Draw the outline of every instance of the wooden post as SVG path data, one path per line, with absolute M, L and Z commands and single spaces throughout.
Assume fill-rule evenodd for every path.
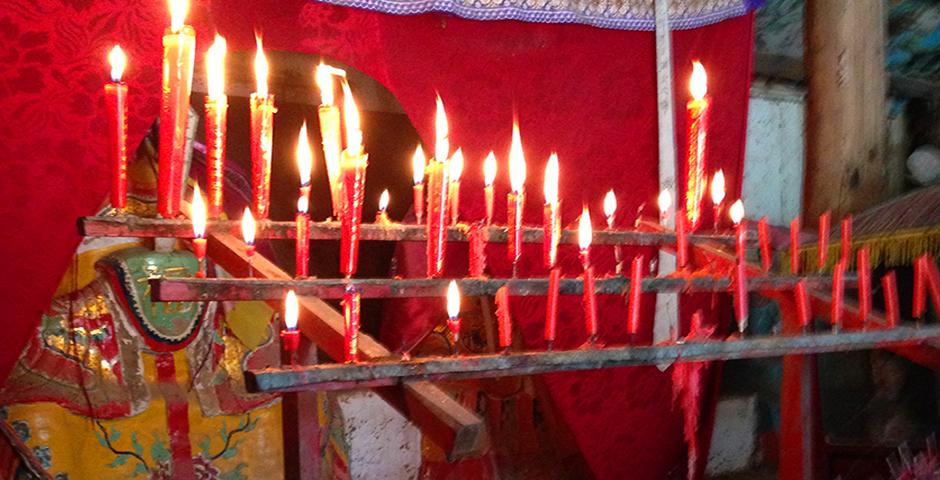
M 891 177 L 903 175 L 903 170 L 890 168 L 886 152 L 886 79 L 884 49 L 886 28 L 882 0 L 807 0 L 805 8 L 805 62 L 808 92 L 806 132 L 807 162 L 805 173 L 805 221 L 811 225 L 823 211 L 831 208 L 836 216 L 861 210 L 893 195 L 900 182 L 890 181 Z

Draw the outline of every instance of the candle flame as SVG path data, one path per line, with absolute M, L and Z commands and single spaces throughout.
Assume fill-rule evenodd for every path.
M 518 123 L 514 121 L 509 162 L 510 176 L 510 182 L 513 192 L 520 193 L 523 189 L 526 176 L 526 167 L 523 149 L 522 150 L 521 139 Z
M 487 156 L 484 162 L 484 180 L 486 186 L 492 186 L 495 180 L 496 175 L 497 171 L 497 165 L 494 152 L 492 150 Z
M 284 320 L 285 326 L 288 330 L 292 331 L 296 329 L 299 313 L 299 307 L 297 297 L 293 290 L 289 290 L 286 295 L 284 303 Z
M 321 105 L 332 105 L 334 102 L 334 88 L 331 68 L 321 62 L 316 69 L 315 74 L 315 81 L 320 92 L 321 100 Z
M 173 33 L 177 33 L 183 28 L 189 5 L 189 0 L 168 0 L 171 19 L 170 29 Z
M 204 238 L 206 229 L 206 220 L 207 214 L 204 200 L 203 199 L 198 184 L 194 184 L 193 196 L 191 204 L 191 213 L 193 230 L 195 238 Z
M 297 209 L 298 213 L 304 214 L 308 212 L 309 206 L 309 198 L 305 195 L 299 195 L 297 203 Z
M 707 93 L 707 76 L 704 66 L 698 61 L 693 61 L 693 71 L 690 80 L 690 92 L 694 100 L 702 100 Z
M 256 93 L 261 96 L 266 97 L 269 92 L 268 86 L 269 66 L 263 50 L 263 44 L 260 34 L 256 33 L 256 55 L 254 61 L 254 67 L 257 87 L 256 89 Z
M 714 175 L 711 184 L 711 197 L 714 205 L 720 205 L 724 198 L 726 193 L 725 177 L 722 170 L 720 168 Z
M 556 153 L 553 152 L 550 156 L 545 169 L 545 173 L 543 191 L 546 204 L 551 205 L 557 204 L 558 200 L 559 174 L 559 161 Z
M 742 200 L 738 199 L 731 206 L 729 210 L 729 214 L 734 224 L 739 224 L 742 220 L 744 218 L 745 212 L 744 206 Z
M 227 50 L 227 44 L 224 38 L 216 34 L 213 43 L 207 51 L 206 60 L 207 83 L 208 97 L 212 100 L 216 100 L 224 95 L 224 78 L 225 58 Z
M 447 309 L 449 318 L 454 319 L 459 316 L 460 308 L 460 291 L 455 281 L 451 280 L 448 287 L 447 294 Z
M 351 152 L 358 154 L 362 149 L 362 134 L 360 124 L 360 116 L 348 82 L 343 81 L 342 86 L 344 95 L 343 104 L 343 113 L 345 122 L 346 136 L 346 148 Z
M 459 182 L 461 177 L 464 165 L 464 158 L 462 153 L 462 149 L 458 148 L 454 153 L 449 164 L 450 168 L 449 176 L 451 182 Z
M 423 182 L 425 173 L 426 157 L 422 147 L 418 145 L 412 158 L 413 172 L 413 180 L 415 185 L 419 185 Z
M 379 205 L 379 211 L 386 211 L 390 201 L 389 191 L 386 189 L 380 194 Z
M 442 162 L 448 157 L 449 149 L 449 128 L 443 103 L 441 98 L 438 94 L 436 101 L 436 115 L 435 124 L 436 128 L 435 133 L 435 160 Z
M 298 142 L 296 152 L 296 157 L 299 173 L 301 186 L 305 186 L 310 184 L 313 163 L 312 152 L 308 136 L 306 121 L 304 121 L 298 136 Z
M 658 199 L 658 205 L 660 213 L 667 213 L 672 205 L 672 197 L 670 191 L 667 189 L 665 189 L 660 192 Z
M 587 250 L 590 246 L 592 242 L 592 234 L 593 236 L 590 213 L 586 205 L 583 209 L 579 222 L 578 235 L 578 242 L 581 250 Z
M 116 45 L 109 51 L 108 60 L 111 66 L 111 77 L 114 82 L 120 82 L 127 62 L 127 58 L 120 45 Z
M 603 205 L 604 213 L 607 218 L 613 217 L 616 211 L 617 205 L 617 201 L 613 189 L 610 189 L 605 196 Z
M 250 209 L 246 207 L 242 219 L 241 226 L 244 243 L 248 245 L 253 245 L 255 238 L 256 228 L 256 224 Z

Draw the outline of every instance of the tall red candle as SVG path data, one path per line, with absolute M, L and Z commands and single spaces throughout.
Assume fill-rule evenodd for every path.
M 867 322 L 869 314 L 872 309 L 872 291 L 870 261 L 869 250 L 867 246 L 859 249 L 857 253 L 857 258 L 856 267 L 858 278 L 858 290 L 860 318 L 863 325 Z
M 522 227 L 525 199 L 524 185 L 526 174 L 526 167 L 518 124 L 514 122 L 512 137 L 510 156 L 509 160 L 511 191 L 507 196 L 508 258 L 513 263 L 514 271 L 522 252 Z
M 499 344 L 501 348 L 506 349 L 511 345 L 512 341 L 511 318 L 510 311 L 508 286 L 504 285 L 497 290 L 495 298 L 497 309 L 498 330 Z
M 852 215 L 846 215 L 843 219 L 841 225 L 841 234 L 840 241 L 841 239 L 840 260 L 841 260 L 848 264 L 852 251 L 852 224 L 853 220 Z
M 215 41 L 207 53 L 206 64 L 208 93 L 205 100 L 205 126 L 207 197 L 208 213 L 211 218 L 217 218 L 223 213 L 224 195 L 224 168 L 225 164 L 227 115 L 228 104 L 227 97 L 224 92 L 224 63 L 226 52 L 226 41 L 216 34 Z
M 762 270 L 766 273 L 769 272 L 772 266 L 772 254 L 770 242 L 770 234 L 768 222 L 766 217 L 762 217 L 758 223 L 758 231 Z
M 259 221 L 268 218 L 270 203 L 270 186 L 273 133 L 273 117 L 276 110 L 273 94 L 269 94 L 267 78 L 268 74 L 268 64 L 264 54 L 261 39 L 256 37 L 257 49 L 254 63 L 257 86 L 257 91 L 250 95 L 250 146 L 252 170 L 252 209 L 255 216 Z
M 186 13 L 186 2 L 171 2 L 171 26 L 166 31 L 163 37 L 163 69 L 159 137 L 158 181 L 158 213 L 165 218 L 173 218 L 179 215 L 184 179 L 186 134 L 188 122 L 195 53 L 195 32 L 191 26 L 183 24 Z
M 550 270 L 547 296 L 546 317 L 544 339 L 551 348 L 556 337 L 557 323 L 557 316 L 559 297 L 559 290 L 561 275 L 561 271 L 559 267 L 555 267 Z
M 686 168 L 687 181 L 686 194 L 686 204 L 684 210 L 688 217 L 690 228 L 694 231 L 699 227 L 701 220 L 701 214 L 706 182 L 706 145 L 708 124 L 709 100 L 707 93 L 707 77 L 704 67 L 696 60 L 693 64 L 693 71 L 690 81 L 690 91 L 693 99 L 687 103 L 688 123 L 688 150 Z
M 743 203 L 740 199 L 730 205 L 729 214 L 735 225 L 735 253 L 738 262 L 746 262 L 746 250 L 747 246 L 746 239 L 747 227 L 744 218 L 745 213 Z
M 841 330 L 843 323 L 844 295 L 844 275 L 846 267 L 846 262 L 840 261 L 835 264 L 833 273 L 831 313 L 831 323 L 834 329 Z
M 926 263 L 926 254 L 916 258 L 914 263 L 913 296 L 912 317 L 916 319 L 920 319 L 924 316 L 926 309 L 926 271 L 925 267 Z
M 817 269 L 821 271 L 825 269 L 827 261 L 829 247 L 830 229 L 830 222 L 831 212 L 827 211 L 820 215 L 819 220 L 817 255 Z
M 881 279 L 884 297 L 886 314 L 887 328 L 893 328 L 900 324 L 900 309 L 898 297 L 898 290 L 897 285 L 896 274 L 893 270 L 884 275 Z
M 462 173 L 464 161 L 462 151 L 459 147 L 452 156 L 449 162 L 449 173 L 448 200 L 450 223 L 452 225 L 456 225 L 459 217 L 459 205 L 460 199 L 459 195 L 460 187 L 460 180 Z
M 617 205 L 616 197 L 613 190 L 609 190 L 605 196 L 603 206 L 608 230 L 613 230 Z M 620 245 L 614 245 L 615 274 L 620 275 L 622 271 L 622 250 Z
M 739 332 L 743 334 L 747 327 L 748 323 L 748 298 L 747 275 L 747 266 L 743 259 L 739 259 L 734 269 L 734 294 L 735 312 L 738 324 Z
M 424 215 L 424 180 L 426 163 L 426 158 L 420 144 L 416 149 L 412 159 L 413 173 L 413 203 L 416 219 L 416 224 L 422 224 Z
M 348 279 L 357 271 L 359 245 L 365 189 L 366 171 L 368 164 L 368 155 L 363 153 L 362 140 L 362 133 L 360 129 L 359 113 L 348 84 L 343 82 L 344 98 L 344 111 L 347 142 L 347 147 L 342 153 L 340 164 L 340 175 L 342 183 L 343 207 L 341 218 L 341 271 Z
M 632 259 L 631 268 L 629 299 L 629 308 L 628 333 L 635 336 L 638 333 L 640 322 L 642 295 L 643 267 L 645 259 L 641 254 Z
M 330 191 L 333 217 L 338 219 L 342 214 L 342 204 L 340 170 L 342 143 L 339 108 L 334 104 L 334 76 L 345 77 L 345 71 L 320 63 L 315 72 L 315 79 L 320 95 L 320 104 L 318 108 L 318 115 L 325 163 Z
M 583 285 L 583 305 L 585 321 L 585 327 L 589 342 L 594 343 L 597 337 L 598 331 L 597 306 L 596 304 L 595 285 L 594 270 L 593 266 L 589 266 L 584 270 Z
M 812 321 L 812 312 L 808 288 L 807 284 L 805 280 L 802 280 L 795 286 L 796 304 L 799 322 L 800 326 L 804 329 L 807 329 L 810 325 Z
M 126 208 L 127 188 L 127 103 L 128 87 L 121 79 L 126 63 L 126 57 L 120 46 L 116 45 L 109 54 L 112 82 L 105 85 L 105 102 L 107 115 L 109 150 L 112 166 L 111 207 L 120 210 Z
M 685 212 L 682 208 L 676 211 L 676 248 L 677 268 L 684 269 L 688 263 L 688 249 L 687 226 L 687 221 Z
M 446 230 L 448 210 L 447 205 L 449 183 L 448 178 L 449 168 L 447 162 L 449 155 L 449 133 L 446 115 L 441 98 L 437 96 L 435 157 L 426 168 L 428 205 L 427 212 L 427 277 L 432 278 L 439 277 L 443 274 L 444 261 L 446 250 Z
M 296 222 L 296 245 L 295 243 L 296 278 L 304 278 L 308 276 L 309 258 L 309 234 L 310 218 L 308 212 L 308 198 L 302 195 L 298 199 L 297 205 Z
M 543 260 L 545 268 L 551 270 L 556 263 L 561 232 L 560 212 L 560 205 L 558 197 L 558 179 L 559 175 L 558 156 L 552 152 L 545 170 L 544 191 L 545 203 L 543 209 Z
M 348 363 L 358 362 L 358 338 L 360 325 L 361 305 L 361 294 L 354 287 L 350 286 L 345 291 L 342 303 L 344 314 L 344 342 L 345 350 L 344 361 Z
M 492 225 L 494 205 L 494 184 L 497 170 L 497 166 L 494 152 L 490 151 L 484 162 L 484 195 L 485 207 L 486 225 Z
M 800 271 L 800 259 L 799 255 L 800 237 L 800 230 L 801 230 L 799 218 L 795 218 L 790 223 L 790 273 L 793 275 L 798 275 Z

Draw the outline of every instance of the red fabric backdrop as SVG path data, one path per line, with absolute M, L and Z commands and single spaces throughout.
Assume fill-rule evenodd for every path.
M 600 201 L 606 189 L 615 188 L 620 202 L 617 223 L 630 224 L 638 207 L 658 194 L 654 42 L 653 33 L 605 30 L 583 26 L 470 21 L 439 14 L 399 17 L 297 0 L 227 1 L 213 5 L 207 0 L 195 3 L 190 18 L 198 33 L 199 62 L 215 28 L 228 38 L 231 49 L 253 49 L 253 28 L 263 29 L 266 48 L 324 54 L 362 69 L 394 93 L 426 142 L 433 141 L 434 92 L 439 91 L 448 108 L 452 145 L 462 147 L 469 162 L 465 170 L 463 215 L 467 218 L 481 217 L 481 162 L 486 152 L 494 148 L 500 159 L 499 197 L 508 189 L 506 162 L 513 113 L 519 120 L 530 169 L 528 221 L 538 223 L 541 203 L 541 167 L 551 150 L 560 153 L 565 222 L 573 221 L 585 201 L 600 218 Z M 11 0 L 0 11 L 0 36 L 7 47 L 0 57 L 0 136 L 4 174 L 0 179 L 0 250 L 6 262 L 0 288 L 5 310 L 5 341 L 0 353 L 0 378 L 5 378 L 47 304 L 77 244 L 75 218 L 93 213 L 107 195 L 109 172 L 104 150 L 101 89 L 107 79 L 106 52 L 116 41 L 125 46 L 131 60 L 126 76 L 131 91 L 130 142 L 135 146 L 158 111 L 162 30 L 169 24 L 163 1 Z M 552 392 L 596 476 L 611 478 L 661 478 L 682 463 L 681 417 L 670 408 L 670 376 L 650 367 L 547 376 Z M 682 132 L 691 60 L 700 58 L 708 70 L 713 109 L 708 149 L 711 168 L 723 168 L 730 181 L 730 199 L 740 191 L 750 72 L 753 20 L 749 15 L 695 30 L 675 32 L 673 41 L 678 132 Z M 602 336 L 609 342 L 623 342 L 625 310 L 617 297 L 602 298 Z M 526 343 L 538 345 L 543 314 L 539 302 L 513 302 Z M 581 341 L 581 315 L 577 302 L 563 304 L 558 344 L 569 347 Z M 391 315 L 382 336 L 393 345 L 407 343 L 434 312 L 406 322 Z M 525 271 L 538 272 L 540 254 L 535 247 L 527 253 Z M 572 275 L 578 270 L 570 250 L 563 260 Z M 599 251 L 600 262 L 610 266 L 610 251 Z M 680 133 L 677 151 L 686 148 Z M 494 270 L 506 274 L 505 262 Z

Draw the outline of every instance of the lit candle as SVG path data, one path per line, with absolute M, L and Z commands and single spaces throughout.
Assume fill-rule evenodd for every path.
M 298 135 L 298 141 L 296 149 L 296 160 L 298 168 L 299 180 L 299 197 L 306 198 L 308 205 L 310 199 L 311 179 L 312 173 L 313 159 L 312 150 L 309 141 L 306 121 L 304 121 Z
M 297 206 L 297 210 L 295 218 L 296 227 L 295 260 L 295 277 L 301 279 L 307 277 L 309 273 L 309 239 L 310 219 L 308 211 L 309 204 L 308 197 L 302 195 L 298 197 Z
M 800 271 L 800 259 L 799 255 L 800 237 L 801 224 L 799 218 L 794 218 L 790 224 L 790 271 L 792 275 L 798 275 Z
M 842 329 L 843 319 L 844 289 L 844 277 L 846 266 L 845 262 L 839 260 L 834 267 L 833 273 L 831 313 L 831 323 L 834 330 L 838 331 Z
M 415 215 L 417 224 L 422 224 L 424 213 L 424 182 L 426 158 L 423 150 L 419 144 L 412 158 L 413 174 L 413 198 Z
M 432 278 L 441 276 L 443 272 L 446 249 L 446 221 L 448 212 L 446 204 L 448 197 L 448 171 L 447 160 L 449 152 L 448 126 L 443 103 L 438 95 L 436 106 L 436 130 L 435 157 L 426 167 L 428 182 L 427 186 L 428 194 L 427 245 L 426 249 L 427 261 L 427 277 Z
M 464 161 L 462 151 L 459 147 L 454 153 L 450 160 L 449 165 L 450 170 L 449 173 L 448 204 L 450 209 L 450 221 L 451 225 L 456 225 L 459 217 L 459 199 L 460 179 L 463 171 Z
M 898 290 L 897 286 L 896 273 L 892 270 L 881 278 L 885 304 L 887 328 L 895 328 L 899 324 L 900 318 L 900 309 L 898 297 Z
M 318 108 L 318 113 L 324 156 L 331 195 L 333 214 L 334 218 L 340 218 L 342 211 L 342 204 L 340 172 L 341 143 L 340 114 L 339 108 L 334 103 L 334 85 L 333 78 L 334 74 L 345 78 L 345 72 L 321 63 L 315 70 L 315 80 L 320 93 L 321 102 Z
M 806 280 L 800 280 L 795 287 L 796 302 L 799 324 L 805 332 L 809 327 L 812 320 L 812 312 L 808 288 Z
M 926 312 L 926 267 L 925 269 L 926 254 L 915 259 L 913 271 L 913 287 L 912 318 L 920 320 Z
M 517 265 L 522 253 L 522 227 L 525 199 L 524 184 L 526 176 L 526 167 L 519 130 L 518 123 L 514 122 L 509 162 L 511 191 L 507 197 L 508 259 L 513 263 L 513 274 L 515 275 Z
M 617 207 L 617 201 L 613 190 L 611 188 L 604 197 L 603 208 L 607 223 L 608 230 L 613 230 L 614 226 L 614 219 Z M 615 272 L 620 275 L 622 266 L 622 253 L 620 245 L 614 245 L 615 268 Z
M 343 212 L 341 218 L 341 270 L 347 278 L 351 277 L 357 270 L 359 245 L 366 174 L 368 163 L 368 155 L 363 152 L 359 113 L 348 84 L 344 81 L 343 85 L 344 97 L 344 113 L 346 137 L 346 148 L 343 152 L 340 165 L 343 199 Z
M 696 230 L 700 224 L 702 204 L 704 196 L 705 187 L 706 147 L 709 101 L 707 94 L 707 77 L 705 69 L 699 61 L 693 61 L 693 72 L 690 79 L 690 92 L 693 99 L 687 103 L 688 121 L 688 141 L 686 202 L 685 209 L 692 231 Z
M 179 214 L 182 191 L 184 183 L 185 157 L 185 146 L 195 54 L 195 33 L 192 27 L 183 23 L 189 6 L 187 0 L 170 0 L 171 27 L 163 35 L 163 70 L 159 136 L 158 187 L 158 213 L 165 218 L 174 218 Z
M 594 276 L 590 258 L 590 247 L 593 235 L 590 214 L 586 206 L 584 207 L 579 222 L 579 245 L 584 272 L 583 283 L 583 305 L 588 342 L 592 345 L 596 344 L 598 329 L 596 299 L 594 289 Z
M 447 310 L 448 314 L 448 326 L 453 338 L 453 354 L 457 355 L 459 351 L 458 346 L 460 331 L 460 325 L 461 321 L 459 317 L 461 299 L 459 290 L 456 282 L 452 280 L 449 284 L 446 297 Z
M 849 214 L 844 217 L 841 224 L 841 247 L 840 251 L 841 255 L 840 260 L 845 262 L 847 265 L 852 251 L 852 215 Z
M 545 268 L 551 270 L 556 264 L 561 231 L 560 210 L 560 204 L 558 195 L 559 177 L 559 162 L 556 154 L 552 152 L 546 165 L 543 190 L 545 202 L 543 209 L 543 257 Z
M 729 214 L 735 226 L 736 250 L 736 254 L 738 261 L 744 263 L 746 260 L 746 234 L 747 230 L 746 221 L 744 221 L 745 210 L 744 209 L 743 203 L 740 199 L 731 205 L 729 210 Z
M 252 260 L 256 250 L 256 248 L 254 244 L 256 231 L 256 224 L 249 208 L 246 207 L 242 218 L 241 225 L 243 240 L 246 246 L 246 254 L 248 266 L 248 277 L 252 277 Z
M 191 213 L 194 238 L 192 241 L 193 248 L 197 261 L 197 271 L 195 276 L 198 278 L 205 278 L 206 274 L 205 258 L 206 254 L 207 241 L 205 237 L 206 227 L 206 208 L 200 192 L 199 185 L 195 183 L 191 205 Z
M 227 97 L 224 92 L 224 68 L 226 52 L 226 40 L 217 34 L 214 42 L 207 52 L 206 59 L 207 85 L 208 93 L 205 100 L 205 122 L 206 166 L 208 213 L 211 218 L 218 218 L 223 212 L 224 171 L 226 151 Z
M 358 361 L 358 336 L 360 324 L 361 306 L 361 293 L 353 286 L 347 286 L 342 303 L 344 314 L 344 333 L 345 355 L 344 359 L 346 363 L 353 363 Z
M 687 217 L 683 208 L 676 211 L 676 231 L 676 254 L 677 268 L 684 269 L 688 264 L 688 256 Z
M 772 253 L 770 241 L 770 232 L 767 217 L 765 216 L 758 221 L 758 230 L 759 246 L 761 257 L 761 261 L 762 269 L 765 273 L 769 272 L 772 266 Z
M 672 205 L 672 195 L 668 189 L 663 189 L 660 193 L 657 200 L 657 204 L 660 214 L 660 225 L 664 227 L 669 227 L 669 212 Z
M 290 289 L 285 296 L 284 305 L 284 329 L 281 330 L 280 335 L 283 351 L 289 365 L 294 365 L 294 355 L 299 347 L 300 339 L 299 332 L 296 327 L 298 322 L 299 310 L 298 300 L 294 291 Z
M 737 319 L 739 332 L 743 334 L 747 327 L 748 321 L 748 301 L 747 278 L 746 249 L 746 223 L 744 220 L 744 209 L 743 202 L 739 199 L 729 208 L 729 214 L 735 225 L 736 237 L 736 264 L 733 269 L 734 282 L 733 283 L 734 291 L 735 313 Z
M 638 255 L 633 258 L 631 265 L 631 271 L 629 297 L 629 311 L 628 332 L 632 339 L 638 334 L 640 322 L 642 295 L 643 268 L 645 260 L 644 255 Z
M 497 308 L 498 331 L 499 345 L 505 352 L 511 346 L 512 340 L 512 331 L 508 285 L 504 285 L 497 290 L 495 297 Z
M 827 261 L 829 247 L 830 225 L 830 220 L 831 214 L 829 210 L 819 216 L 818 244 L 817 249 L 817 268 L 820 272 L 825 268 Z
M 559 296 L 559 291 L 561 275 L 561 269 L 555 265 L 550 271 L 549 276 L 549 283 L 547 295 L 546 320 L 544 335 L 548 350 L 552 349 L 553 343 L 556 337 Z
M 378 211 L 376 215 L 375 223 L 380 224 L 389 224 L 390 222 L 389 218 L 387 214 L 387 210 L 390 200 L 389 190 L 385 189 L 381 194 L 379 199 L 378 206 Z
M 105 100 L 107 115 L 109 148 L 112 166 L 111 206 L 121 212 L 126 206 L 127 190 L 127 104 L 128 86 L 121 80 L 127 61 L 126 56 L 120 46 L 116 45 L 109 53 L 108 58 L 111 68 L 111 74 L 112 82 L 105 84 Z
M 719 228 L 720 224 L 722 204 L 726 194 L 726 184 L 723 170 L 719 169 L 714 175 L 710 187 L 710 192 L 714 211 L 713 220 L 715 229 Z
M 863 326 L 867 321 L 872 308 L 872 294 L 871 275 L 869 250 L 866 245 L 858 250 L 856 267 L 858 279 L 859 315 Z
M 485 205 L 486 225 L 492 225 L 494 202 L 494 183 L 497 171 L 497 165 L 494 152 L 490 151 L 484 162 L 484 195 Z
M 276 111 L 273 94 L 269 94 L 268 85 L 269 66 L 263 51 L 262 39 L 256 35 L 256 53 L 254 65 L 257 87 L 255 92 L 250 94 L 250 145 L 252 172 L 252 208 L 255 216 L 262 221 L 269 216 L 271 163 L 273 135 L 273 116 Z

